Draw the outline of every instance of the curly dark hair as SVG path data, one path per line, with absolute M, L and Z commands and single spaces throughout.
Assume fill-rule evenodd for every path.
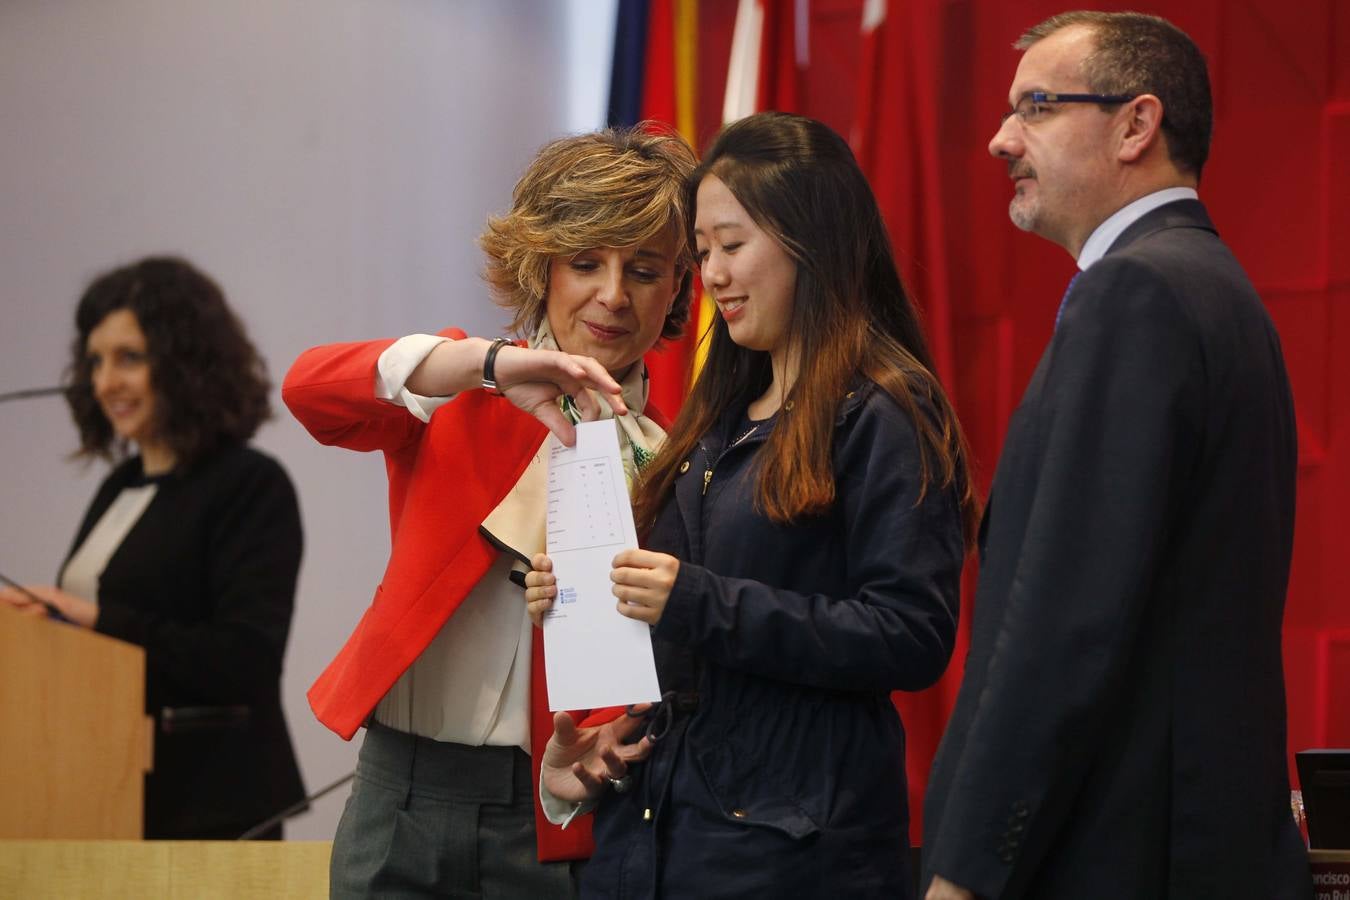
M 95 280 L 80 298 L 75 317 L 76 335 L 72 344 L 66 396 L 81 438 L 77 456 L 112 458 L 126 453 L 94 395 L 87 345 L 91 332 L 113 311 L 125 309 L 133 313 L 146 339 L 152 385 L 156 396 L 155 429 L 174 453 L 177 466 L 185 468 L 224 444 L 246 442 L 271 415 L 267 369 L 216 282 L 185 260 L 171 257 L 149 257 L 106 273 Z

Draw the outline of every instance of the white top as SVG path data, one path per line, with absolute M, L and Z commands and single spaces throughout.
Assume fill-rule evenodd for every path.
M 1104 220 L 1092 233 L 1084 244 L 1077 260 L 1078 269 L 1084 270 L 1103 257 L 1124 230 L 1144 215 L 1163 205 L 1185 199 L 1198 199 L 1198 194 L 1194 189 L 1186 187 L 1173 187 L 1154 192 L 1129 203 Z
M 377 362 L 377 373 L 375 392 L 378 398 L 403 406 L 423 422 L 428 422 L 436 409 L 453 399 L 453 395 L 442 397 L 428 397 L 413 393 L 405 388 L 407 380 L 433 349 L 449 339 L 438 335 L 414 334 L 397 340 L 381 354 Z
M 106 510 L 71 557 L 62 573 L 59 587 L 69 593 L 90 601 L 97 603 L 99 580 L 109 561 L 154 498 L 158 487 L 157 482 L 141 486 L 124 488 Z
M 529 698 L 532 634 L 522 589 L 507 579 L 513 565 L 521 566 L 511 555 L 502 554 L 432 641 L 375 707 L 374 720 L 388 727 L 436 740 L 470 745 L 517 746 L 530 752 L 530 717 Z M 447 338 L 418 334 L 401 338 L 383 352 L 378 360 L 375 396 L 406 408 L 423 422 L 452 397 L 425 397 L 406 390 L 406 380 L 432 349 Z

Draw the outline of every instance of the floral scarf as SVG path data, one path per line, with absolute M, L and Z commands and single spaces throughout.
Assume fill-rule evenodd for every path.
M 666 434 L 655 421 L 643 414 L 649 395 L 648 372 L 640 359 L 630 369 L 621 383 L 622 397 L 628 409 L 628 414 L 616 417 L 608 404 L 591 392 L 600 410 L 600 418 L 616 418 L 620 439 L 620 449 L 627 483 L 631 493 L 637 473 L 655 456 Z M 560 350 L 545 317 L 530 344 L 531 349 Z M 574 424 L 581 420 L 573 399 L 565 396 L 560 402 L 563 411 Z

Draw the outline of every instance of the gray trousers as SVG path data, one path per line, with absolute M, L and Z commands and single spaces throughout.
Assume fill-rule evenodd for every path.
M 335 834 L 330 865 L 330 896 L 334 898 L 367 898 L 440 897 L 494 900 L 570 900 L 577 895 L 571 863 L 539 863 L 536 854 L 533 787 L 528 756 L 518 748 L 465 746 L 418 737 L 370 723 L 360 752 L 354 785 Z

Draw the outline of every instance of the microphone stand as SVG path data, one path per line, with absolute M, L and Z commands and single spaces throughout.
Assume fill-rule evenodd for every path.
M 353 771 L 285 809 L 241 834 L 237 840 L 250 840 L 308 808 L 312 802 L 324 796 L 353 779 L 356 773 Z
M 11 401 L 64 394 L 68 388 L 61 386 L 50 386 L 48 387 L 36 388 L 0 393 L 0 403 L 5 403 Z
M 12 401 L 65 394 L 66 390 L 65 386 L 58 385 L 0 393 L 0 404 Z M 22 585 L 0 573 L 0 584 L 8 585 L 26 596 L 31 600 L 40 603 L 47 609 L 49 617 L 64 622 L 70 622 L 55 606 L 32 593 Z

